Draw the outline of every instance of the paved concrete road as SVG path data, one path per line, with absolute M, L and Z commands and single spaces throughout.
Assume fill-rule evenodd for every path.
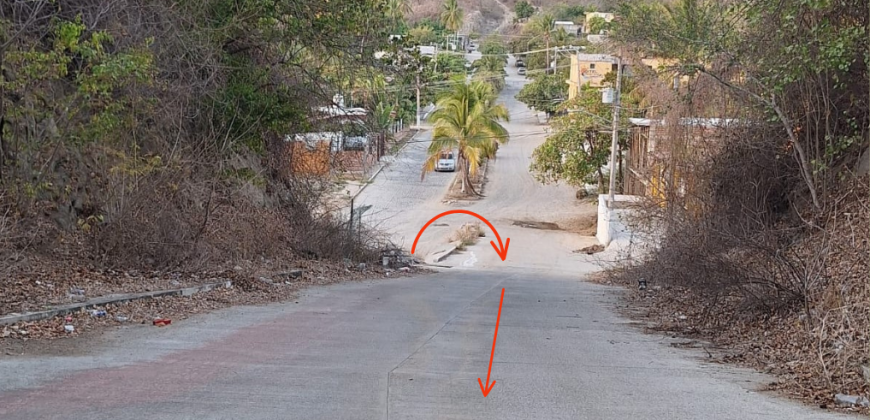
M 422 225 L 444 207 L 441 202 L 450 182 L 454 179 L 455 173 L 441 172 L 430 172 L 421 180 L 422 166 L 428 155 L 427 151 L 431 137 L 431 131 L 427 130 L 419 133 L 411 139 L 402 151 L 355 200 L 355 206 L 372 206 L 363 216 L 363 221 L 390 234 L 395 243 L 409 250 L 416 235 Z M 427 241 L 421 244 L 419 254 L 424 255 L 439 245 L 440 241 Z M 436 225 L 438 237 L 446 236 L 449 232 Z
M 580 236 L 564 231 L 539 232 L 513 226 L 514 222 L 529 221 L 555 223 L 568 230 L 596 213 L 596 205 L 574 199 L 575 189 L 564 185 L 541 185 L 529 172 L 532 153 L 546 138 L 545 125 L 539 122 L 541 117 L 514 98 L 528 79 L 516 74 L 516 68 L 510 64 L 505 86 L 498 101 L 508 107 L 512 122 L 504 124 L 512 136 L 509 143 L 500 147 L 497 159 L 489 164 L 484 200 L 467 203 L 443 203 L 448 184 L 454 179 L 455 173 L 429 173 L 422 182 L 420 176 L 431 135 L 429 131 L 421 132 L 390 166 L 356 198 L 356 205 L 373 205 L 364 219 L 391 233 L 395 242 L 409 250 L 420 228 L 431 218 L 447 210 L 463 208 L 477 212 L 493 222 L 503 237 L 520 235 L 529 237 L 527 241 L 511 241 L 518 254 L 528 255 L 523 261 L 511 257 L 512 263 L 527 267 L 549 267 L 553 256 L 574 261 L 570 251 L 598 242 L 593 238 Z M 430 226 L 421 237 L 416 252 L 422 257 L 448 243 L 451 235 L 461 224 L 477 220 L 470 216 L 452 215 Z M 453 258 L 450 264 L 460 266 L 472 252 L 479 257 L 474 267 L 505 267 L 493 252 L 480 252 L 490 247 L 488 238 L 465 255 Z M 478 58 L 479 52 L 465 56 L 470 60 Z
M 408 279 L 356 283 L 313 289 L 296 304 L 231 309 L 197 317 L 169 328 L 137 327 L 112 333 L 105 339 L 95 340 L 92 354 L 57 358 L 0 358 L 0 418 L 6 420 L 55 419 L 115 420 L 152 419 L 736 419 L 811 419 L 836 418 L 772 397 L 748 391 L 763 379 L 742 371 L 695 361 L 690 352 L 669 347 L 666 339 L 639 333 L 610 310 L 616 302 L 613 290 L 567 277 L 522 269 L 507 272 L 467 271 L 457 274 L 444 273 Z M 486 375 L 501 288 L 506 289 L 492 375 L 496 382 L 488 398 L 483 398 L 476 379 Z
M 588 209 L 574 200 L 571 188 L 538 185 L 526 172 L 531 151 L 544 137 L 532 113 L 511 99 L 523 81 L 511 66 L 509 84 L 502 97 L 515 116 L 509 128 L 514 136 L 493 165 L 486 199 L 468 206 L 492 219 L 502 234 L 512 238 L 507 261 L 501 262 L 484 242 L 455 257 L 458 268 L 416 278 L 354 283 L 309 289 L 296 303 L 231 309 L 194 317 L 166 328 L 131 326 L 94 339 L 83 352 L 62 357 L 0 357 L 0 420 L 58 419 L 82 420 L 184 419 L 690 419 L 826 419 L 841 418 L 752 390 L 767 379 L 751 372 L 702 362 L 703 354 L 671 347 L 669 338 L 644 334 L 614 313 L 619 292 L 582 281 L 585 274 L 597 268 L 591 258 L 570 253 L 583 239 L 567 232 L 530 229 L 511 225 L 517 219 L 563 223 Z M 432 174 L 419 183 L 420 164 L 425 156 L 426 137 L 419 137 L 358 199 L 358 204 L 373 204 L 372 215 L 408 246 L 418 228 L 436 212 L 450 209 L 440 199 L 453 174 Z M 477 378 L 486 378 L 501 288 L 506 290 L 492 372 L 496 384 L 487 398 L 482 397 Z M 451 218 L 425 234 L 427 244 L 436 245 L 462 220 Z

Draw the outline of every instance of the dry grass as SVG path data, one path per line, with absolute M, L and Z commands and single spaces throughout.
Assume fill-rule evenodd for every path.
M 474 223 L 468 223 L 464 224 L 450 236 L 449 241 L 452 242 L 458 242 L 457 250 L 463 250 L 468 246 L 475 244 L 479 238 L 486 235 L 479 222 Z

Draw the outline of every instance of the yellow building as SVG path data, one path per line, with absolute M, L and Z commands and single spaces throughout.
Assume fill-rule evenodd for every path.
M 653 57 L 651 58 L 646 58 L 640 59 L 642 65 L 643 65 L 659 74 L 660 78 L 667 83 L 675 83 L 674 79 L 675 75 L 672 71 L 668 71 L 668 67 L 672 67 L 678 65 L 679 61 L 675 59 L 666 59 Z M 680 86 L 684 87 L 687 86 L 691 78 L 685 74 L 680 77 Z
M 569 86 L 568 93 L 569 100 L 574 99 L 578 94 L 581 87 L 587 83 L 593 87 L 602 87 L 605 74 L 616 70 L 617 61 L 615 57 L 604 54 L 587 54 L 579 53 L 571 57 L 570 73 L 567 82 Z
M 614 18 L 614 14 L 610 13 L 592 12 L 587 12 L 585 15 L 585 21 L 583 27 L 583 33 L 589 34 L 590 21 L 595 18 L 602 18 L 606 22 L 610 23 Z
M 652 57 L 654 58 L 642 58 L 641 61 L 642 64 L 655 71 L 659 71 L 665 67 L 675 65 L 679 61 L 672 59 L 664 59 L 658 58 Z

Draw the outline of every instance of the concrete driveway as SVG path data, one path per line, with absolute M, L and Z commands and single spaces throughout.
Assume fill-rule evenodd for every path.
M 511 99 L 524 79 L 511 75 L 502 98 L 515 116 L 509 127 L 514 137 L 493 166 L 486 199 L 467 206 L 491 219 L 502 235 L 512 237 L 507 260 L 502 262 L 485 242 L 455 257 L 458 268 L 420 277 L 343 284 L 306 290 L 297 303 L 234 308 L 195 317 L 164 329 L 136 326 L 110 331 L 81 353 L 60 357 L 0 357 L 0 420 L 56 419 L 111 420 L 156 419 L 673 419 L 825 419 L 844 418 L 808 408 L 755 390 L 769 378 L 744 370 L 704 363 L 702 354 L 669 346 L 673 339 L 640 333 L 638 328 L 614 313 L 620 291 L 584 282 L 584 276 L 597 268 L 594 260 L 570 252 L 589 239 L 564 230 L 542 230 L 513 225 L 515 219 L 567 225 L 590 206 L 574 199 L 571 188 L 538 185 L 527 173 L 530 151 L 543 140 L 543 131 L 532 113 Z M 425 155 L 425 137 L 421 137 L 359 197 L 358 204 L 373 204 L 372 215 L 408 246 L 421 225 L 439 211 L 450 209 L 440 198 L 453 174 L 431 174 L 421 183 L 419 167 Z M 484 399 L 477 378 L 486 379 L 501 290 L 506 290 L 491 375 L 496 384 Z M 463 220 L 452 217 L 424 235 L 427 246 L 436 246 Z

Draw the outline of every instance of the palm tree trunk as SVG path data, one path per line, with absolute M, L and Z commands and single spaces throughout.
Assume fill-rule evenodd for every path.
M 468 170 L 467 160 L 460 154 L 460 161 L 461 180 L 462 182 L 461 187 L 461 191 L 464 195 L 466 192 L 466 188 L 469 183 Z

